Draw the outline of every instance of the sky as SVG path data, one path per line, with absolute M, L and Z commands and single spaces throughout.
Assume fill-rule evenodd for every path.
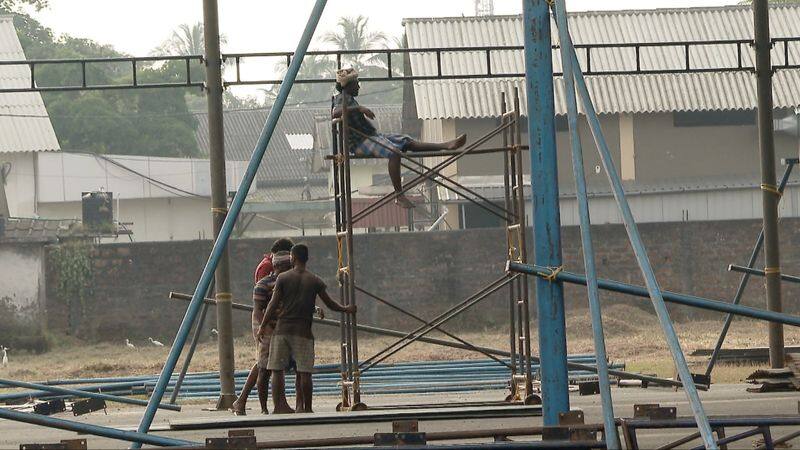
M 163 42 L 179 24 L 202 21 L 202 0 L 50 0 L 50 8 L 39 12 L 31 12 L 38 20 L 59 34 L 64 33 L 113 45 L 117 50 L 131 55 L 140 56 L 151 54 L 154 48 Z M 313 6 L 314 0 L 219 0 L 220 29 L 228 41 L 221 50 L 228 53 L 245 52 L 293 51 Z M 408 17 L 428 17 L 474 15 L 474 0 L 329 0 L 316 35 L 335 28 L 337 19 L 342 16 L 366 15 L 371 29 L 384 32 L 392 36 L 399 36 L 403 34 L 402 19 Z M 571 11 L 682 7 L 697 6 L 716 6 L 737 3 L 733 0 L 567 0 L 567 9 Z M 522 0 L 495 0 L 495 14 L 520 14 Z M 311 49 L 326 49 L 325 45 L 316 40 L 311 44 Z

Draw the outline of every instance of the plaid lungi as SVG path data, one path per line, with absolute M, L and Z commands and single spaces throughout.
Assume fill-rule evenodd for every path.
M 369 156 L 379 158 L 389 158 L 393 153 L 388 147 L 392 148 L 399 152 L 404 152 L 407 146 L 412 140 L 411 136 L 400 134 L 388 134 L 378 133 L 363 140 L 356 148 L 352 150 L 355 155 L 364 156 Z

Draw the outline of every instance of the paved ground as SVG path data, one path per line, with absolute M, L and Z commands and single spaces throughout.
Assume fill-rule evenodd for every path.
M 747 414 L 752 415 L 775 415 L 798 414 L 799 393 L 750 394 L 745 392 L 745 385 L 715 385 L 711 391 L 701 393 L 707 412 L 711 415 Z M 345 436 L 361 436 L 392 430 L 389 423 L 259 428 L 256 432 L 259 441 Z M 613 392 L 617 417 L 631 417 L 635 403 L 660 403 L 665 406 L 677 406 L 679 416 L 689 416 L 691 412 L 683 392 L 676 392 L 670 389 L 615 388 Z M 77 437 L 74 433 L 0 420 L 0 448 L 19 448 L 20 443 L 52 443 L 64 439 Z M 541 425 L 541 418 L 534 417 L 493 419 L 428 421 L 420 423 L 421 431 L 470 430 Z M 490 391 L 469 395 L 426 395 L 373 397 L 366 399 L 369 404 L 440 403 L 459 401 L 493 401 L 504 398 L 505 392 Z M 113 406 L 106 416 L 101 412 L 75 418 L 63 412 L 60 417 L 99 425 L 119 427 L 135 427 L 141 417 L 142 409 Z M 227 414 L 202 410 L 211 404 L 186 405 L 182 412 L 160 411 L 153 426 L 162 429 L 172 420 L 227 418 Z M 574 393 L 571 399 L 573 408 L 583 409 L 587 422 L 597 423 L 601 421 L 600 396 L 581 397 Z M 652 448 L 669 441 L 670 437 L 677 438 L 689 432 L 658 431 L 640 434 L 640 442 L 644 448 Z M 156 434 L 203 442 L 206 437 L 224 437 L 228 433 L 222 429 L 207 431 L 175 432 L 160 431 Z M 89 449 L 126 448 L 127 443 L 93 437 L 89 437 Z M 330 397 L 318 399 L 315 409 L 320 413 L 332 412 L 338 400 Z M 731 448 L 752 448 L 752 438 Z M 783 429 L 775 434 L 780 435 L 792 430 Z

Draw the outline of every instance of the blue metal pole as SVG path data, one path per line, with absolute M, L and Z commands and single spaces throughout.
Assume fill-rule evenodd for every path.
M 566 95 L 573 172 L 575 180 L 580 222 L 580 230 L 587 284 L 587 291 L 592 322 L 594 346 L 597 357 L 598 376 L 604 421 L 604 438 L 609 449 L 616 450 L 621 448 L 614 412 L 611 392 L 600 302 L 591 229 L 590 215 L 581 142 L 578 127 L 578 112 L 575 92 L 572 61 L 567 46 L 562 45 L 560 49 L 564 74 L 563 78 Z M 560 42 L 569 40 L 569 32 L 565 0 L 556 0 L 555 6 L 556 18 Z
M 317 0 L 305 28 L 264 127 L 260 135 L 247 169 L 231 204 L 229 212 L 224 221 L 218 237 L 215 241 L 211 253 L 196 287 L 167 359 L 147 408 L 138 428 L 139 432 L 146 433 L 150 428 L 158 406 L 162 399 L 168 383 L 176 365 L 196 317 L 199 312 L 215 270 L 226 246 L 244 202 L 276 126 L 320 18 L 328 0 Z M 133 448 L 140 448 L 141 445 L 134 444 Z
M 700 434 L 707 449 L 714 449 L 718 448 L 697 390 L 665 303 L 661 289 L 656 278 L 632 212 L 628 203 L 618 174 L 604 136 L 582 72 L 570 37 L 560 44 L 569 48 L 574 68 L 573 72 L 592 134 L 624 222 L 629 239 L 646 284 L 649 294 L 669 347 L 676 367 L 696 420 Z
M 118 430 L 118 429 L 71 421 L 53 417 L 21 412 L 3 408 L 0 408 L 0 418 L 25 423 L 70 431 L 132 442 L 140 444 L 145 444 L 159 446 L 198 446 L 202 444 L 194 442 L 128 431 Z
M 715 311 L 798 327 L 800 327 L 800 317 L 731 303 L 667 291 L 662 291 L 663 299 L 669 302 L 697 308 Z M 547 278 L 552 277 L 559 281 L 573 284 L 586 285 L 586 278 L 582 275 L 566 271 L 561 271 L 557 273 L 551 268 L 514 262 L 509 262 L 507 267 L 509 271 L 529 274 Z M 598 286 L 602 289 L 646 298 L 650 297 L 648 289 L 644 287 L 605 279 L 598 279 Z
M 71 396 L 81 398 L 93 398 L 112 402 L 128 404 L 140 406 L 148 406 L 148 401 L 105 394 L 64 388 L 11 380 L 0 379 L 0 385 L 6 385 L 20 388 L 35 389 L 52 393 Z M 181 406 L 172 404 L 161 404 L 156 406 L 161 409 L 165 409 L 175 411 L 181 411 Z
M 547 0 L 523 0 L 523 11 L 527 101 L 527 114 L 529 125 L 529 143 L 530 149 L 535 263 L 556 268 L 562 264 L 556 147 L 555 136 L 553 78 L 549 8 Z M 568 383 L 566 357 L 566 332 L 563 287 L 560 283 L 536 279 L 536 296 L 538 311 L 540 359 L 542 368 L 540 372 L 543 407 L 543 422 L 545 426 L 555 426 L 559 424 L 558 413 L 569 411 Z

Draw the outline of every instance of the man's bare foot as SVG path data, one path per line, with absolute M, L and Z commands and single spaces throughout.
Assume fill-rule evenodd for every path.
M 447 149 L 452 150 L 458 149 L 459 148 L 463 146 L 466 142 L 466 138 L 467 138 L 466 134 L 461 134 L 461 135 L 447 143 Z
M 244 416 L 246 415 L 245 406 L 244 404 L 240 404 L 237 399 L 232 405 L 229 409 L 234 415 L 240 416 Z
M 414 203 L 409 200 L 405 195 L 399 195 L 395 200 L 395 204 L 396 204 L 401 207 L 407 209 L 413 209 L 416 207 Z
M 273 414 L 291 414 L 296 412 L 287 405 L 284 406 L 280 406 L 275 408 L 274 407 Z

